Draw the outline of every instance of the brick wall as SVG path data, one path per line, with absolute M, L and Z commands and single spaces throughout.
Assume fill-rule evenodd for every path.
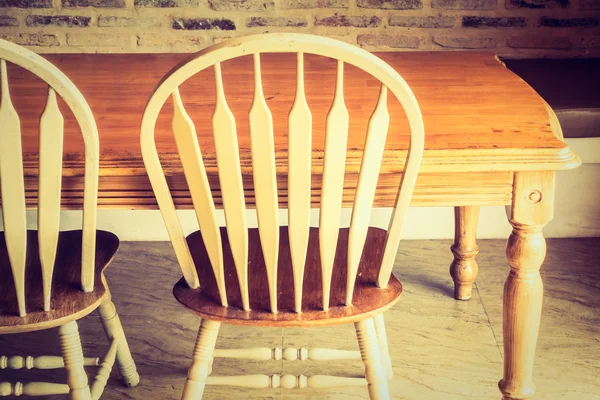
M 281 31 L 314 33 L 340 39 L 373 51 L 486 49 L 509 57 L 579 57 L 600 56 L 600 0 L 231 0 L 0 0 L 0 37 L 25 45 L 39 53 L 94 52 L 192 52 L 230 37 L 256 33 Z

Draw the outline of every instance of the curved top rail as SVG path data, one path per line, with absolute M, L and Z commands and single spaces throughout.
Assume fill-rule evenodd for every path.
M 0 39 L 0 58 L 17 65 L 31 72 L 43 80 L 54 89 L 57 94 L 62 98 L 72 111 L 78 122 L 81 128 L 86 147 L 86 157 L 88 154 L 87 145 L 97 152 L 99 147 L 98 132 L 95 120 L 91 110 L 87 102 L 81 93 L 70 79 L 54 65 L 39 55 L 23 47 L 2 39 Z

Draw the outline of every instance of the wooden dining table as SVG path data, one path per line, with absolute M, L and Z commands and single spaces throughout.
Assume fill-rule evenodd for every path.
M 376 54 L 397 70 L 412 89 L 420 105 L 425 125 L 425 152 L 411 206 L 451 206 L 455 208 L 456 234 L 452 250 L 454 258 L 450 271 L 455 284 L 455 298 L 469 300 L 477 271 L 476 226 L 480 206 L 509 206 L 509 221 L 513 228 L 507 247 L 509 269 L 505 286 L 503 323 L 505 356 L 504 377 L 498 386 L 506 399 L 528 399 L 533 392 L 532 371 L 540 319 L 543 289 L 539 271 L 545 256 L 545 240 L 541 230 L 552 219 L 555 171 L 576 168 L 581 162 L 565 143 L 555 115 L 539 95 L 490 52 L 390 52 Z M 183 54 L 58 54 L 44 56 L 61 69 L 83 93 L 96 117 L 100 138 L 99 207 L 118 209 L 156 209 L 157 205 L 143 164 L 139 142 L 140 123 L 146 101 L 164 74 L 189 55 Z M 295 55 L 274 56 L 266 54 L 262 62 L 265 97 L 274 117 L 275 151 L 280 207 L 285 209 L 287 200 L 287 117 L 294 98 Z M 351 117 L 343 200 L 344 205 L 351 208 L 368 120 L 374 108 L 380 86 L 376 79 L 349 65 L 345 72 L 345 101 Z M 47 87 L 28 72 L 9 66 L 11 95 L 22 122 L 26 195 L 29 206 L 35 206 L 37 191 L 37 135 L 40 115 L 44 107 Z M 333 97 L 336 65 L 334 60 L 307 56 L 305 62 L 307 100 L 313 113 L 312 203 L 317 207 L 321 188 L 325 119 Z M 248 205 L 253 203 L 248 113 L 252 99 L 253 83 L 251 57 L 243 57 L 222 65 L 226 95 L 237 122 L 242 170 Z M 196 125 L 202 154 L 216 202 L 219 207 L 219 186 L 210 118 L 214 107 L 214 76 L 211 68 L 192 77 L 180 90 L 186 108 Z M 406 118 L 397 100 L 392 98 L 388 103 L 391 119 L 375 200 L 375 207 L 392 207 L 407 154 L 409 130 Z M 61 103 L 65 124 L 62 207 L 75 209 L 81 207 L 83 195 L 83 142 L 73 114 Z M 170 127 L 172 107 L 169 99 L 157 123 L 156 143 L 175 204 L 179 208 L 193 208 Z

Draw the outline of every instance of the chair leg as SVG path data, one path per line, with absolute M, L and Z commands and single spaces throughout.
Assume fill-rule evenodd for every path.
M 72 321 L 59 327 L 59 334 L 62 354 L 64 361 L 64 365 L 68 375 L 68 385 L 70 389 L 70 395 L 72 400 L 91 400 L 91 393 L 88 384 L 88 378 L 85 371 L 83 353 L 78 328 L 77 321 Z
M 139 382 L 140 378 L 130 351 L 116 308 L 114 304 L 109 296 L 98 308 L 104 330 L 109 341 L 113 339 L 117 340 L 118 344 L 116 360 L 117 365 L 125 385 L 129 387 L 135 387 Z
M 388 383 L 385 370 L 382 364 L 381 357 L 374 320 L 370 318 L 355 323 L 355 328 L 357 337 L 359 344 L 361 356 L 365 367 L 365 373 L 368 384 L 369 395 L 371 400 L 389 400 L 390 398 Z
M 188 377 L 185 384 L 182 396 L 182 400 L 198 400 L 202 398 L 206 382 L 211 369 L 214 350 L 220 326 L 219 322 L 202 319 L 193 353 L 192 364 L 188 372 Z
M 393 369 L 389 351 L 388 343 L 383 313 L 381 313 L 373 317 L 381 355 L 381 360 L 388 380 L 393 380 Z

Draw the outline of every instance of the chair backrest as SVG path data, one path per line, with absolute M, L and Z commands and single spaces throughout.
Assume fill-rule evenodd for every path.
M 214 271 L 222 305 L 227 306 L 221 238 L 213 200 L 194 125 L 184 107 L 178 88 L 186 80 L 206 68 L 213 67 L 215 75 L 216 97 L 212 123 L 221 193 L 229 241 L 240 285 L 243 308 L 249 310 L 248 287 L 248 232 L 236 124 L 224 93 L 221 62 L 245 55 L 254 55 L 254 94 L 249 116 L 252 168 L 259 234 L 268 278 L 271 312 L 277 312 L 277 278 L 279 239 L 278 199 L 274 150 L 273 119 L 262 90 L 261 53 L 297 53 L 296 95 L 288 119 L 288 211 L 289 241 L 294 279 L 295 311 L 301 312 L 302 286 L 309 233 L 309 217 L 311 202 L 311 182 L 312 118 L 304 90 L 304 53 L 338 59 L 334 99 L 326 119 L 325 148 L 320 209 L 319 236 L 323 289 L 323 309 L 327 311 L 332 268 L 335 257 L 341 211 L 349 120 L 349 114 L 344 101 L 344 63 L 351 64 L 370 74 L 381 82 L 379 98 L 369 121 L 351 219 L 348 248 L 346 303 L 351 304 L 356 276 L 366 237 L 389 124 L 387 98 L 389 90 L 399 101 L 407 116 L 410 128 L 410 146 L 386 240 L 385 249 L 377 285 L 383 288 L 387 285 L 399 243 L 401 228 L 414 187 L 424 148 L 424 127 L 418 103 L 408 85 L 394 69 L 377 57 L 364 50 L 336 40 L 305 34 L 265 34 L 232 39 L 196 53 L 170 71 L 156 87 L 147 104 L 141 125 L 141 145 L 144 161 L 154 192 L 186 281 L 191 288 L 199 287 L 199 281 L 160 162 L 154 137 L 157 118 L 166 100 L 172 95 L 174 108 L 172 127 L 204 243 Z
M 9 91 L 9 80 L 6 63 L 10 62 L 29 71 L 48 84 L 48 99 L 40 119 L 39 130 L 39 176 L 37 208 L 38 212 L 38 242 L 43 281 L 44 311 L 50 311 L 52 278 L 58 241 L 60 216 L 64 119 L 58 107 L 57 95 L 61 97 L 74 114 L 83 135 L 85 150 L 85 163 L 81 286 L 85 292 L 93 291 L 96 242 L 96 221 L 99 157 L 99 144 L 97 128 L 92 112 L 80 91 L 75 86 L 60 70 L 40 56 L 18 45 L 0 39 L 0 71 L 1 89 L 0 96 L 0 185 L 5 239 L 17 296 L 20 316 L 25 316 L 25 280 L 27 237 L 26 207 L 20 119 L 12 103 Z

